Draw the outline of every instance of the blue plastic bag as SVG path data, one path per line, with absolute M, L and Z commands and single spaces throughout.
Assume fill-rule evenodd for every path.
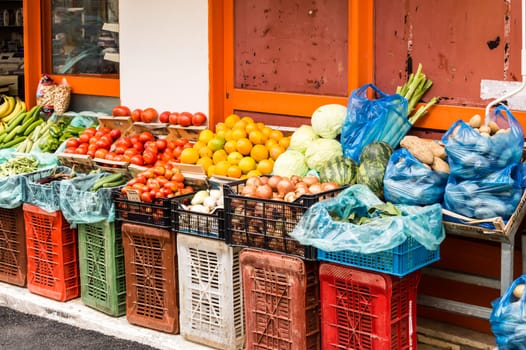
M 494 121 L 502 129 L 509 129 L 509 131 L 495 134 L 491 136 L 484 136 L 462 120 L 455 122 L 442 137 L 451 172 L 456 178 L 469 179 L 475 179 L 504 168 L 512 164 L 520 162 L 522 156 L 524 145 L 524 134 L 522 126 L 505 106 L 499 106 L 489 117 L 489 121 Z
M 367 84 L 354 90 L 348 100 L 347 115 L 346 119 L 343 125 L 340 140 L 343 149 L 344 155 L 358 162 L 360 153 L 365 146 L 376 141 L 385 141 L 395 149 L 401 140 L 409 130 L 412 127 L 407 118 L 407 100 L 402 96 L 398 94 L 389 95 L 384 93 L 372 84 Z M 367 95 L 369 87 L 377 94 L 377 99 L 370 99 Z
M 503 220 L 508 220 L 515 210 L 520 201 L 523 192 L 522 183 L 522 167 L 518 164 L 513 164 L 505 168 L 480 178 L 472 180 L 462 180 L 450 175 L 444 194 L 444 208 L 470 218 L 483 219 L 498 217 L 500 216 Z
M 526 284 L 526 275 L 522 275 L 513 282 L 504 295 L 498 298 L 492 302 L 492 311 L 490 316 L 490 320 L 491 329 L 496 338 L 496 342 L 498 346 L 499 350 L 526 350 L 526 293 L 522 293 L 521 297 L 515 296 L 513 292 L 517 286 Z
M 396 204 L 417 205 L 428 205 L 442 202 L 445 188 L 449 175 L 448 173 L 435 171 L 431 169 L 418 160 L 405 148 L 395 150 L 393 153 L 387 165 L 384 177 L 384 198 L 388 201 Z
M 442 220 L 442 210 L 440 204 L 436 204 L 428 206 L 417 206 L 395 205 L 401 215 L 395 216 L 371 216 L 371 209 L 385 204 L 365 185 L 357 184 L 349 187 L 336 196 L 316 203 L 305 212 L 290 235 L 304 245 L 310 245 L 325 251 L 335 251 L 350 250 L 357 253 L 369 254 L 392 249 L 400 245 L 409 237 L 413 238 L 429 250 L 436 250 L 445 237 L 445 231 Z M 346 218 L 352 215 L 356 215 L 360 217 L 372 217 L 368 223 L 356 224 L 337 220 L 333 217 Z

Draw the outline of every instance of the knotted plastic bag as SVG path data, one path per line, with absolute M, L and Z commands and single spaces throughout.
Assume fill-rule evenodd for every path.
M 457 178 L 468 179 L 474 179 L 482 177 L 490 173 L 504 168 L 512 164 L 520 162 L 522 156 L 524 145 L 524 135 L 522 126 L 509 110 L 504 106 L 499 106 L 495 110 L 489 117 L 488 123 L 492 121 L 496 123 L 501 129 L 501 131 L 491 136 L 484 135 L 473 128 L 468 124 L 461 120 L 454 123 L 442 137 L 452 174 Z
M 61 172 L 65 174 L 71 174 L 72 170 L 70 168 L 62 166 L 49 168 L 28 174 L 21 177 L 22 182 L 23 202 L 40 207 L 42 209 L 49 212 L 60 210 L 59 203 L 60 200 L 59 195 L 59 181 L 55 181 L 45 184 L 41 184 L 37 183 L 38 180 L 44 177 L 59 173 Z
M 109 175 L 108 173 L 103 172 L 70 179 L 72 180 L 61 181 L 59 185 L 60 209 L 66 220 L 74 227 L 79 224 L 91 224 L 103 221 L 114 222 L 115 216 L 114 203 L 111 196 L 112 188 L 102 188 L 96 191 L 92 191 L 92 187 L 99 178 Z
M 395 248 L 404 242 L 408 237 L 412 237 L 429 250 L 436 250 L 445 237 L 445 232 L 442 221 L 442 213 L 440 204 L 425 206 L 391 205 L 399 215 L 388 214 L 384 216 L 375 216 L 376 208 L 386 206 L 366 185 L 357 184 L 349 187 L 336 196 L 316 203 L 305 212 L 290 235 L 304 245 L 310 245 L 325 251 L 333 251 L 350 250 L 357 253 L 370 254 Z M 340 219 L 352 217 L 366 218 L 365 223 L 361 224 L 356 224 Z
M 449 174 L 444 172 L 434 171 L 415 158 L 407 149 L 402 148 L 395 151 L 388 162 L 384 176 L 384 196 L 386 200 L 396 204 L 417 205 L 428 205 L 442 202 L 445 188 L 447 183 Z
M 460 180 L 450 175 L 444 194 L 444 208 L 470 218 L 484 219 L 500 217 L 504 220 L 508 220 L 518 206 L 523 192 L 522 183 L 522 167 L 518 164 L 513 164 L 505 168 L 480 178 L 472 180 Z
M 518 296 L 513 293 L 516 287 L 522 285 L 526 284 L 526 275 L 522 275 L 513 282 L 504 295 L 498 298 L 492 302 L 492 311 L 490 316 L 490 320 L 491 329 L 496 338 L 496 342 L 498 346 L 499 350 L 526 350 L 526 293 L 522 293 Z
M 384 93 L 373 84 L 367 84 L 354 90 L 348 100 L 347 115 L 346 119 L 342 127 L 342 131 L 340 140 L 343 149 L 344 155 L 358 162 L 360 153 L 365 146 L 376 141 L 385 141 L 395 149 L 401 140 L 409 130 L 411 126 L 407 118 L 407 100 L 402 96 L 398 94 L 389 95 Z M 368 94 L 369 87 L 376 95 L 377 99 L 369 99 Z

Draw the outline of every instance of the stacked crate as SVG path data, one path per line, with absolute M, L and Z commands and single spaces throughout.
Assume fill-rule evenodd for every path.
M 0 281 L 24 287 L 26 286 L 27 274 L 26 239 L 22 206 L 12 209 L 0 208 Z
M 82 302 L 86 305 L 111 316 L 123 316 L 126 312 L 126 285 L 124 263 L 124 253 L 121 232 L 119 223 L 103 221 L 98 223 L 86 224 L 79 224 L 78 228 L 81 295 Z

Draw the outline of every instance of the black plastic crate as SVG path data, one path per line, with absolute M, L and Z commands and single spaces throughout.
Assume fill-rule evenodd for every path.
M 174 233 L 183 233 L 190 234 L 223 240 L 225 239 L 224 214 L 224 209 L 220 208 L 216 208 L 212 213 L 201 213 L 192 211 L 185 208 L 185 205 L 189 204 L 195 193 L 190 194 L 178 197 L 172 201 L 172 214 L 173 224 L 172 228 Z
M 157 198 L 152 200 L 152 202 L 144 202 L 129 200 L 126 195 L 122 193 L 120 188 L 112 190 L 112 196 L 115 206 L 115 219 L 137 224 L 146 225 L 162 228 L 171 228 L 172 224 L 171 213 L 171 198 Z
M 331 198 L 341 192 L 345 187 L 340 188 L 315 194 L 302 195 L 293 202 L 289 202 L 277 200 L 268 200 L 240 195 L 247 179 L 227 183 L 223 185 L 225 214 L 225 239 L 226 243 L 234 246 L 251 247 L 281 252 L 286 254 L 300 257 L 309 260 L 317 260 L 316 247 L 302 245 L 288 234 L 293 230 L 306 210 L 311 206 L 321 200 Z

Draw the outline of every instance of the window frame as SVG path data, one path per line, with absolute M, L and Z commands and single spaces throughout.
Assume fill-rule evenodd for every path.
M 57 82 L 61 82 L 64 77 L 71 87 L 74 94 L 115 97 L 120 97 L 120 79 L 118 75 L 110 75 L 109 77 L 95 74 L 86 75 L 56 74 L 50 74 L 51 70 L 51 21 L 52 17 L 51 4 L 51 0 L 42 0 L 38 1 L 23 1 L 24 22 L 25 78 L 25 99 L 30 105 L 34 105 L 37 101 L 35 96 L 38 83 L 43 74 L 47 73 Z M 28 65 L 26 56 L 31 58 L 31 64 Z

